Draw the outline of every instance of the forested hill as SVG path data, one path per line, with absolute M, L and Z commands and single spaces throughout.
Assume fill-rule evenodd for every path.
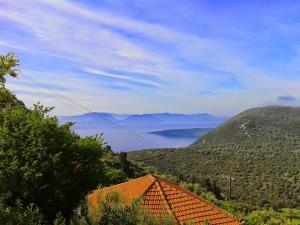
M 148 165 L 156 167 L 159 171 L 181 177 L 186 180 L 192 182 L 205 182 L 208 177 L 211 181 L 215 181 L 220 188 L 224 196 L 251 203 L 257 205 L 279 207 L 300 207 L 300 108 L 285 107 L 277 106 L 270 106 L 268 107 L 256 108 L 245 111 L 226 122 L 203 137 L 187 148 L 183 149 L 156 149 L 133 152 L 128 155 L 133 159 L 141 161 Z M 229 177 L 233 178 L 232 179 L 231 195 L 229 188 Z
M 192 145 L 195 146 L 205 143 L 213 144 L 230 143 L 238 143 L 248 141 L 269 141 L 294 142 L 300 138 L 300 107 L 267 106 L 269 107 L 263 107 L 250 109 L 241 113 L 212 131 L 196 142 Z

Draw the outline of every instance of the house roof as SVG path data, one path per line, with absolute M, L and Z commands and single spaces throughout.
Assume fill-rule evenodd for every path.
M 176 184 L 152 175 L 149 175 L 120 184 L 105 188 L 99 189 L 89 194 L 88 198 L 92 207 L 99 208 L 99 196 L 105 197 L 109 192 L 118 192 L 124 199 L 124 203 L 127 204 L 136 198 L 142 196 L 142 206 L 148 208 L 150 213 L 156 216 L 162 217 L 171 214 L 177 222 L 179 224 L 193 220 L 193 224 L 198 225 L 202 224 L 207 221 L 212 225 L 240 225 L 240 222 L 230 214 L 207 201 L 201 197 L 191 192 Z

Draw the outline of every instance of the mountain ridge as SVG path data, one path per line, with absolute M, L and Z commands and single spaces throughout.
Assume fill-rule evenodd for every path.
M 297 137 L 290 137 L 290 133 L 294 131 L 296 136 L 300 137 L 300 107 L 294 107 L 271 105 L 273 106 L 258 107 L 246 110 L 230 119 L 204 136 L 193 144 L 201 143 L 205 138 L 205 142 L 222 143 L 231 142 L 244 141 L 244 139 L 271 139 L 286 138 L 286 134 L 292 139 Z M 266 130 L 266 126 L 268 129 Z M 270 133 L 274 133 L 273 135 Z
M 138 125 L 158 124 L 191 124 L 186 128 L 191 128 L 192 123 L 197 123 L 197 127 L 201 126 L 201 123 L 205 123 L 204 127 L 214 127 L 228 119 L 225 117 L 220 117 L 212 115 L 207 113 L 189 114 L 167 113 L 158 113 L 136 114 L 119 114 L 103 112 L 93 112 L 84 114 L 71 116 L 60 116 L 59 119 L 61 123 L 70 122 L 74 122 L 80 125 L 81 124 L 87 125 L 88 123 L 92 124 L 90 125 L 99 124 L 99 122 L 109 123 L 111 122 L 116 124 L 125 125 Z M 174 129 L 171 126 L 170 129 Z M 181 126 L 177 128 L 182 128 Z

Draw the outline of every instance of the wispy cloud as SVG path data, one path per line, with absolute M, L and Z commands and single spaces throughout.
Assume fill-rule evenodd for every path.
M 295 97 L 291 96 L 278 96 L 277 100 L 278 99 L 280 101 L 289 102 L 293 102 L 297 100 Z
M 28 49 L 26 49 L 26 48 L 14 43 L 10 43 L 4 40 L 1 40 L 0 38 L 0 46 L 3 46 L 8 47 L 12 49 L 19 50 L 23 50 L 28 51 Z
M 278 3 L 270 5 L 261 3 L 251 3 L 243 5 L 227 3 L 228 5 L 221 10 L 209 1 L 187 4 L 160 2 L 161 8 L 157 7 L 157 1 L 144 3 L 137 1 L 123 2 L 106 1 L 95 6 L 88 1 L 44 0 L 5 1 L 0 0 L 0 27 L 1 31 L 0 46 L 1 51 L 17 50 L 22 60 L 22 68 L 29 72 L 40 70 L 31 74 L 45 84 L 49 82 L 50 86 L 38 87 L 60 91 L 99 111 L 116 111 L 137 110 L 141 112 L 152 111 L 183 111 L 188 112 L 207 111 L 219 113 L 235 112 L 253 106 L 276 99 L 282 93 L 288 93 L 296 98 L 300 97 L 299 87 L 300 83 L 298 64 L 300 56 L 297 46 L 300 44 L 296 37 L 300 34 L 300 30 L 294 29 L 298 24 L 292 21 L 299 8 L 299 4 L 286 4 L 282 8 Z M 44 100 L 50 104 L 59 105 L 58 112 L 68 113 L 68 109 L 62 104 Z M 113 104 L 125 96 L 128 104 Z M 108 100 L 99 103 L 97 96 L 106 95 Z M 123 90 L 118 93 L 113 90 Z M 148 104 L 141 105 L 141 101 Z M 142 74 L 152 74 L 147 76 Z M 32 88 L 37 88 L 32 84 Z
M 152 87 L 157 88 L 161 88 L 162 86 L 161 84 L 151 81 L 147 80 L 139 79 L 128 76 L 115 74 L 105 72 L 105 71 L 98 70 L 90 68 L 84 68 L 83 71 L 88 73 L 95 74 L 101 76 L 115 79 L 124 81 L 128 81 L 135 84 Z

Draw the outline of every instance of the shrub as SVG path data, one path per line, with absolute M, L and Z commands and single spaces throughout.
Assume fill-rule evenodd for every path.
M 77 216 L 72 219 L 72 225 L 84 225 L 88 224 L 93 225 L 146 225 L 175 225 L 174 221 L 172 217 L 167 216 L 164 218 L 157 218 L 153 216 L 144 208 L 140 206 L 141 199 L 136 199 L 129 205 L 124 204 L 123 200 L 118 193 L 109 193 L 104 199 L 100 199 L 100 207 L 89 211 L 88 217 L 82 215 L 86 213 L 79 212 Z M 91 209 L 92 206 L 88 207 Z M 80 209 L 84 209 L 84 207 Z
M 289 225 L 290 223 L 289 221 L 281 217 L 280 214 L 276 213 L 274 210 L 270 209 L 268 210 L 264 210 L 254 211 L 245 217 L 244 219 L 247 225 Z
M 43 216 L 40 212 L 39 209 L 32 204 L 25 207 L 19 202 L 21 201 L 17 201 L 14 207 L 8 207 L 6 206 L 2 203 L 0 203 L 0 224 L 11 225 L 43 225 L 44 223 Z

